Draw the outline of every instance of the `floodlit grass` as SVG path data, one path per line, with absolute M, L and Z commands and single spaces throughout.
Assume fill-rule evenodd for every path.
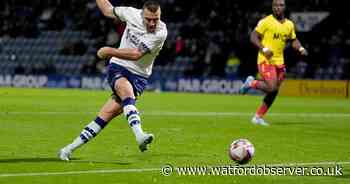
M 133 135 L 124 117 L 119 117 L 114 120 L 92 141 L 75 152 L 72 161 L 68 162 L 59 161 L 56 156 L 58 150 L 78 136 L 83 127 L 96 117 L 96 113 L 109 97 L 109 92 L 99 91 L 56 89 L 26 89 L 0 88 L 0 183 L 22 184 L 29 183 L 82 183 L 87 184 L 104 183 L 230 183 L 350 183 L 350 153 L 349 149 L 350 131 L 350 101 L 345 99 L 279 97 L 265 119 L 271 124 L 270 128 L 251 125 L 250 120 L 262 98 L 258 96 L 246 96 L 180 93 L 145 93 L 139 100 L 137 105 L 141 113 L 144 131 L 155 133 L 156 138 L 147 152 L 140 153 Z M 285 165 L 296 163 L 308 167 L 332 167 L 336 166 L 325 162 L 339 162 L 344 176 L 216 176 L 210 175 L 202 176 L 181 176 L 175 171 L 177 167 L 188 166 L 207 166 L 236 165 L 227 156 L 228 145 L 237 138 L 247 138 L 255 145 L 256 153 L 250 165 L 278 164 Z M 160 168 L 166 164 L 172 164 L 174 171 L 171 176 L 163 176 Z

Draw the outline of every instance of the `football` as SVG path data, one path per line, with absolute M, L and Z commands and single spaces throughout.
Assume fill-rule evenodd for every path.
M 253 157 L 254 155 L 255 149 L 253 145 L 249 140 L 245 139 L 239 139 L 232 142 L 229 149 L 229 156 L 231 159 L 239 164 L 245 164 L 249 162 Z

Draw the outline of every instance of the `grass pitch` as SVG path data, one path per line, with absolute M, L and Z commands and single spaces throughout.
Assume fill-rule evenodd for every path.
M 262 98 L 258 96 L 245 96 L 202 94 L 166 93 L 145 93 L 139 100 L 137 105 L 142 114 L 143 126 L 144 130 L 155 134 L 156 138 L 147 152 L 140 153 L 133 135 L 124 117 L 116 118 L 92 141 L 75 152 L 72 161 L 68 162 L 59 161 L 56 156 L 58 150 L 78 136 L 83 127 L 95 118 L 96 113 L 110 95 L 108 91 L 100 91 L 53 89 L 28 89 L 0 88 L 0 183 L 22 184 L 31 183 L 67 183 L 71 184 L 80 183 L 88 184 L 101 183 L 252 183 L 350 183 L 350 99 L 279 97 L 265 119 L 272 125 L 268 127 L 255 126 L 249 122 Z M 162 176 L 161 167 L 170 163 L 173 167 L 192 166 L 209 166 L 234 165 L 227 155 L 228 146 L 234 139 L 247 138 L 254 144 L 256 151 L 254 158 L 249 164 L 254 165 L 274 164 L 283 165 L 297 164 L 303 166 L 334 167 L 336 161 L 342 168 L 343 176 L 215 176 L 211 175 L 183 176 L 174 171 L 171 176 Z

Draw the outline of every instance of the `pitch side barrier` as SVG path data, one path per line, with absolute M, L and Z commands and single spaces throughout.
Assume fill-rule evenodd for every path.
M 105 76 L 74 76 L 52 75 L 0 75 L 0 86 L 15 87 L 42 88 L 72 88 L 95 89 L 109 89 L 109 86 L 106 80 Z M 148 86 L 148 90 L 185 92 L 200 93 L 236 94 L 237 94 L 240 87 L 243 84 L 241 80 L 222 79 L 200 78 L 202 79 L 194 78 L 162 79 L 158 78 L 153 80 L 152 77 Z M 289 96 L 307 96 L 330 97 L 348 98 L 349 96 L 350 88 L 349 81 L 333 80 L 294 80 L 288 79 L 282 84 L 280 91 L 280 95 Z M 250 90 L 248 93 L 258 95 L 263 93 L 255 90 Z
M 349 96 L 350 89 L 349 82 L 348 80 L 293 80 L 287 79 L 282 85 L 279 94 L 285 96 L 302 96 L 325 97 L 329 97 L 348 98 Z
M 0 75 L 0 86 L 17 87 L 40 88 L 72 88 L 95 89 L 109 89 L 109 86 L 106 80 L 106 77 L 102 75 L 100 76 L 73 76 L 51 75 Z M 151 78 L 148 86 L 148 90 L 169 91 L 187 92 L 200 93 L 211 93 L 230 94 L 234 94 L 238 93 L 239 87 L 243 84 L 241 80 L 217 79 L 204 78 L 202 79 L 186 79 L 182 78 L 176 79 L 163 79 L 159 78 L 155 79 Z M 254 89 L 250 92 L 254 93 Z

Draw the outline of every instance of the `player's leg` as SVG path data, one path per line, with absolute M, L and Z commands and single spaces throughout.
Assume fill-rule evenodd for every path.
M 259 64 L 258 66 L 259 72 L 262 78 L 262 80 L 257 80 L 252 76 L 248 76 L 244 83 L 241 87 L 239 91 L 240 94 L 245 94 L 247 93 L 249 89 L 254 88 L 252 89 L 257 89 L 262 91 L 265 93 L 269 93 L 274 91 L 277 90 L 277 84 L 278 82 L 276 70 L 275 66 L 268 64 Z
M 277 67 L 273 65 L 267 64 L 260 64 L 258 65 L 259 73 L 263 79 L 261 80 L 255 80 L 251 81 L 250 86 L 252 88 L 260 90 L 266 93 L 270 93 L 276 91 L 278 88 L 278 80 Z
M 255 117 L 253 117 L 252 121 L 255 123 L 260 121 L 260 125 L 261 124 L 267 123 L 262 119 L 267 112 L 270 107 L 271 107 L 277 96 L 279 91 L 279 87 L 280 87 L 285 78 L 285 66 L 283 65 L 279 66 L 275 66 L 276 76 L 273 74 L 273 78 L 268 78 L 267 76 L 267 80 L 268 80 L 274 79 L 273 81 L 272 89 L 276 89 L 271 92 L 268 92 L 264 98 L 263 101 L 262 105 L 258 108 L 256 112 Z M 278 79 L 276 81 L 274 78 Z
M 256 116 L 261 118 L 266 114 L 268 110 L 272 105 L 276 98 L 278 94 L 279 90 L 280 87 L 285 78 L 285 69 L 284 65 L 280 65 L 282 66 L 277 66 L 275 70 L 276 71 L 276 75 L 277 81 L 275 80 L 273 80 L 273 84 L 272 89 L 275 89 L 272 91 L 267 93 L 263 100 L 263 102 L 262 104 L 258 109 L 256 113 Z
M 252 119 L 252 122 L 255 124 L 264 125 L 268 126 L 268 123 L 264 121 L 263 117 L 271 106 L 274 100 L 278 93 L 278 72 L 276 67 L 272 65 L 268 65 L 264 64 L 263 65 L 259 65 L 259 72 L 263 79 L 262 81 L 254 80 L 251 84 L 253 88 L 258 89 L 259 89 L 265 92 L 265 96 L 262 103 L 258 108 L 255 115 Z
M 122 108 L 121 103 L 117 101 L 113 95 L 112 98 L 107 101 L 103 106 L 94 121 L 92 121 L 84 127 L 79 136 L 74 139 L 72 143 L 69 144 L 60 150 L 59 154 L 59 158 L 62 160 L 69 160 L 72 153 L 75 150 L 84 144 L 85 144 L 98 135 L 101 130 L 115 117 L 122 113 Z
M 134 92 L 134 88 L 130 81 L 124 77 L 122 77 L 115 81 L 115 90 L 117 94 L 121 99 L 122 103 L 123 112 L 134 134 L 139 145 L 140 150 L 143 151 L 147 150 L 147 144 L 151 143 L 154 137 L 152 134 L 148 134 L 143 132 L 141 125 L 141 119 L 138 111 L 136 107 L 136 98 Z
M 278 93 L 278 91 L 274 91 L 274 92 L 267 93 L 264 98 L 262 103 L 258 108 L 256 112 L 254 117 L 252 118 L 252 122 L 255 124 L 266 125 L 267 127 L 268 123 L 263 119 L 264 116 L 272 105 Z

